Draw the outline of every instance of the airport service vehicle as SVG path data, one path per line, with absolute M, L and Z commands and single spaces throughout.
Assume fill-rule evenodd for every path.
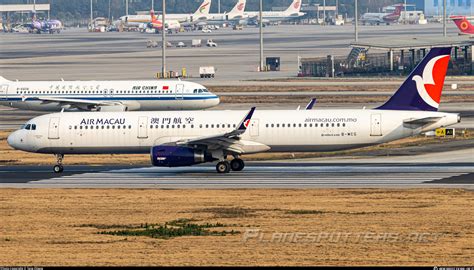
M 449 17 L 451 18 L 458 28 L 460 30 L 459 35 L 467 35 L 474 36 L 474 27 L 470 22 L 466 16 L 453 16 Z
M 210 40 L 207 40 L 206 46 L 209 47 L 217 47 L 217 43 L 215 43 L 212 39 L 208 39 Z
M 285 21 L 298 18 L 304 16 L 306 13 L 300 12 L 301 8 L 301 0 L 293 0 L 289 7 L 284 11 L 280 12 L 268 11 L 263 12 L 262 15 L 263 18 L 262 21 L 263 24 L 274 23 Z M 244 17 L 251 21 L 259 22 L 259 12 L 244 12 Z
M 183 42 L 179 42 L 176 47 L 181 48 L 186 47 L 186 44 Z
M 385 24 L 390 25 L 388 24 L 396 22 L 399 20 L 403 6 L 403 4 L 395 4 L 397 5 L 389 6 L 384 8 L 384 12 L 380 13 L 366 13 L 362 15 L 360 19 L 361 23 L 365 25 L 366 24 L 376 25 Z
M 33 12 L 32 21 L 30 25 L 29 23 L 29 32 L 31 33 L 35 33 L 40 34 L 43 32 L 49 33 L 51 34 L 55 33 L 55 32 L 59 34 L 63 27 L 63 25 L 61 21 L 57 20 L 39 20 L 36 18 L 36 14 L 37 13 Z
M 192 42 L 192 47 L 200 47 L 202 46 L 202 42 L 201 39 L 193 39 Z
M 217 161 L 216 171 L 220 173 L 242 170 L 245 165 L 241 155 L 268 151 L 273 152 L 299 152 L 332 151 L 356 148 L 379 144 L 412 136 L 441 127 L 446 127 L 460 122 L 460 114 L 437 112 L 450 56 L 451 48 L 433 48 L 414 70 L 393 96 L 384 104 L 374 109 L 284 110 L 257 110 L 253 107 L 248 111 L 241 111 L 151 112 L 66 112 L 38 116 L 29 121 L 20 129 L 12 133 L 7 140 L 8 144 L 16 149 L 36 153 L 54 154 L 57 158 L 57 164 L 54 168 L 54 172 L 62 172 L 63 155 L 74 154 L 149 153 L 153 166 L 170 167 L 189 166 L 201 163 Z M 231 162 L 227 161 L 227 157 L 235 157 Z
M 202 31 L 202 33 L 212 33 L 212 30 L 211 30 L 207 28 L 203 28 Z
M 204 66 L 199 68 L 200 77 L 203 78 L 214 78 L 215 76 L 215 67 L 213 66 Z
M 127 81 L 28 81 L 24 82 L 10 81 L 0 76 L 0 105 L 8 106 L 21 109 L 39 111 L 109 111 L 164 110 L 195 110 L 209 108 L 219 104 L 219 97 L 211 93 L 203 86 L 193 82 L 169 80 Z
M 228 13 L 221 14 L 217 13 L 213 14 L 209 14 L 207 21 L 208 24 L 213 25 L 222 25 L 231 23 L 232 24 L 242 24 L 246 22 L 246 17 L 244 14 L 245 9 L 246 5 L 246 0 L 238 0 L 238 1 L 231 11 Z

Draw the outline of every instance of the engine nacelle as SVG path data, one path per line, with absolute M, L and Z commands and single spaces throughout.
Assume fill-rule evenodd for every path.
M 211 155 L 202 150 L 185 147 L 162 145 L 151 147 L 151 161 L 154 166 L 167 167 L 172 167 L 189 166 L 212 161 L 214 160 Z

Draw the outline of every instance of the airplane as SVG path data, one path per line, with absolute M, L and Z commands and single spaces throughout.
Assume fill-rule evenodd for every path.
M 470 22 L 466 16 L 453 16 L 449 17 L 451 18 L 458 28 L 460 30 L 459 35 L 467 35 L 474 36 L 474 27 Z
M 360 20 L 362 24 L 369 24 L 374 25 L 385 24 L 390 25 L 388 24 L 393 23 L 399 20 L 403 6 L 403 4 L 397 4 L 395 5 L 386 7 L 385 12 L 379 13 L 366 13 L 361 16 Z
M 190 26 L 206 22 L 209 16 L 209 13 L 211 5 L 211 0 L 204 0 L 203 2 L 193 14 L 166 14 L 165 20 L 168 21 L 168 19 L 175 20 L 181 23 L 181 25 L 186 26 Z
M 221 25 L 225 23 L 243 24 L 246 23 L 246 18 L 244 14 L 246 4 L 246 0 L 238 0 L 238 1 L 232 10 L 228 13 L 221 14 L 217 13 L 215 13 L 209 14 L 207 21 L 208 24 L 216 24 Z
M 284 11 L 280 12 L 272 11 L 266 11 L 262 12 L 262 23 L 266 24 L 271 23 L 285 21 L 293 19 L 298 18 L 305 15 L 306 13 L 300 12 L 301 8 L 301 0 L 293 0 L 289 7 Z M 259 12 L 244 12 L 244 17 L 248 18 L 248 20 L 252 20 L 258 22 L 259 20 Z
M 63 25 L 61 21 L 57 20 L 45 20 L 41 21 L 37 19 L 36 14 L 36 12 L 33 12 L 32 21 L 29 25 L 29 31 L 30 33 L 34 33 L 41 34 L 42 32 L 46 32 L 52 34 L 55 32 L 59 34 L 61 30 Z
M 162 20 L 158 20 L 155 15 L 153 10 L 151 10 L 150 13 L 151 17 L 151 21 L 147 26 L 148 28 L 157 30 L 156 33 L 157 33 L 162 30 L 163 26 Z M 170 20 L 166 19 L 165 28 L 165 29 L 169 30 L 173 30 L 177 31 L 181 28 L 181 24 L 176 20 Z
M 380 144 L 412 136 L 441 127 L 453 125 L 461 121 L 460 114 L 438 112 L 441 94 L 451 54 L 451 46 L 442 48 L 433 48 L 417 66 L 391 98 L 382 105 L 373 109 L 286 110 L 257 110 L 254 106 L 248 111 L 217 111 L 175 112 L 66 112 L 44 115 L 31 119 L 20 129 L 9 135 L 7 139 L 8 144 L 15 149 L 35 153 L 52 154 L 56 155 L 57 163 L 53 168 L 56 173 L 62 172 L 64 154 L 150 154 L 152 165 L 162 167 L 172 167 L 189 166 L 207 162 L 217 162 L 216 169 L 217 173 L 227 173 L 231 171 L 241 171 L 245 166 L 242 155 L 264 152 L 300 152 L 333 151 L 357 148 Z M 230 156 L 234 157 L 231 162 L 226 159 Z
M 27 110 L 42 111 L 110 111 L 174 110 L 195 110 L 213 107 L 219 104 L 219 97 L 209 91 L 203 86 L 194 82 L 165 80 L 131 81 L 30 81 L 24 82 L 10 81 L 0 76 L 0 105 Z

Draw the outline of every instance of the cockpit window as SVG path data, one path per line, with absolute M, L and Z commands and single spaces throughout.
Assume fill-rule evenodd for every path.
M 208 93 L 209 91 L 207 89 L 203 89 L 203 92 Z
M 31 129 L 32 130 L 36 130 L 36 124 L 32 124 Z
M 202 93 L 204 91 L 201 89 L 199 89 L 199 93 Z
M 195 90 L 192 92 L 196 94 L 198 91 L 197 89 L 193 89 Z
M 31 124 L 27 124 L 25 127 L 26 130 L 31 130 Z

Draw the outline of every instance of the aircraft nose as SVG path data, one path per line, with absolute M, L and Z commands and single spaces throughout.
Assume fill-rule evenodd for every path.
M 16 131 L 14 132 L 8 136 L 7 141 L 8 145 L 17 150 L 25 150 L 24 147 L 25 149 L 24 141 L 20 133 L 20 131 Z

